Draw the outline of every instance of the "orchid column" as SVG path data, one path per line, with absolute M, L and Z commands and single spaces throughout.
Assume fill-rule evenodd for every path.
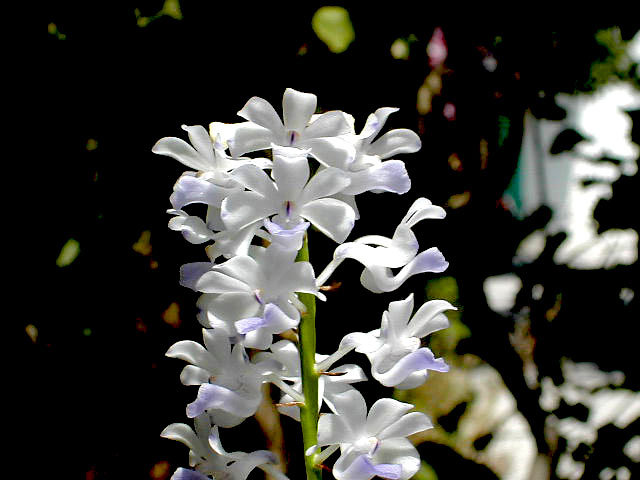
M 235 124 L 211 123 L 209 133 L 202 126 L 183 126 L 192 144 L 175 137 L 162 138 L 152 149 L 156 153 L 173 157 L 191 169 L 179 178 L 170 199 L 172 206 L 169 228 L 181 232 L 190 243 L 205 244 L 209 261 L 186 264 L 181 269 L 181 284 L 200 293 L 198 319 L 203 328 L 204 345 L 188 340 L 175 343 L 166 354 L 188 362 L 181 375 L 182 384 L 199 386 L 196 398 L 185 410 L 195 427 L 180 422 L 168 426 L 161 435 L 185 443 L 190 449 L 190 469 L 178 468 L 171 479 L 244 479 L 257 467 L 280 479 L 286 478 L 272 453 L 265 451 L 227 453 L 221 446 L 219 430 L 236 426 L 255 413 L 261 401 L 262 383 L 271 382 L 283 391 L 277 409 L 301 422 L 307 479 L 320 479 L 329 456 L 340 449 L 331 471 L 338 480 L 366 480 L 376 477 L 407 480 L 417 472 L 420 462 L 416 449 L 405 437 L 432 426 L 427 417 L 409 405 L 389 398 L 376 401 L 367 414 L 366 402 L 353 384 L 367 379 L 359 365 L 333 365 L 353 349 L 369 358 L 372 377 L 388 387 L 413 388 L 422 384 L 431 370 L 448 371 L 446 363 L 421 344 L 421 337 L 449 326 L 444 312 L 454 308 L 443 300 L 428 301 L 413 314 L 413 296 L 391 302 L 378 328 L 346 335 L 331 355 L 316 354 L 315 300 L 327 301 L 322 287 L 342 262 L 348 259 L 362 263 L 364 269 L 360 279 L 364 288 L 375 293 L 393 292 L 410 277 L 418 273 L 443 271 L 448 265 L 437 247 L 420 252 L 412 227 L 421 220 L 444 218 L 444 211 L 423 197 L 415 201 L 391 238 L 373 234 L 346 243 L 359 213 L 355 196 L 367 191 L 405 194 L 411 185 L 403 162 L 390 157 L 419 150 L 419 137 L 411 130 L 397 129 L 378 136 L 393 108 L 381 108 L 369 116 L 361 133 L 355 134 L 353 118 L 339 110 L 316 115 L 316 96 L 287 88 L 284 95 L 282 120 L 269 102 L 253 96 L 238 113 L 246 122 Z M 333 259 L 317 277 L 309 256 L 310 226 L 338 243 Z M 195 202 L 208 206 L 205 219 L 191 215 L 184 209 Z M 319 418 L 323 404 L 330 412 Z

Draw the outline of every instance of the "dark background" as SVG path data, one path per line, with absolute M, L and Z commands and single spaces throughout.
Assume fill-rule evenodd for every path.
M 208 125 L 211 121 L 238 122 L 237 112 L 252 95 L 268 99 L 279 112 L 285 87 L 317 94 L 319 110 L 341 109 L 354 115 L 358 132 L 368 114 L 385 105 L 401 108 L 390 117 L 387 128 L 412 128 L 423 140 L 422 151 L 404 157 L 413 188 L 405 196 L 365 194 L 358 198 L 362 217 L 351 237 L 372 233 L 389 235 L 416 197 L 425 196 L 448 210 L 446 221 L 421 223 L 415 230 L 423 249 L 438 245 L 452 265 L 446 273 L 457 281 L 462 319 L 472 335 L 456 347 L 459 354 L 470 352 L 497 368 L 529 423 L 541 453 L 556 460 L 563 446 L 548 446 L 542 429 L 547 414 L 538 407 L 539 392 L 528 388 L 522 377 L 522 363 L 509 341 L 514 317 L 499 317 L 488 308 L 481 284 L 487 276 L 515 271 L 527 286 L 544 284 L 544 297 L 533 301 L 523 288 L 513 312 L 529 311 L 538 371 L 561 384 L 560 357 L 596 362 L 604 371 L 621 370 L 626 374 L 625 388 L 638 391 L 638 372 L 630 362 L 637 340 L 631 325 L 638 317 L 637 298 L 625 306 L 617 296 L 621 287 L 638 287 L 638 263 L 606 270 L 579 271 L 553 264 L 552 255 L 563 236 L 549 237 L 544 254 L 533 264 L 515 269 L 511 257 L 526 234 L 545 225 L 552 213 L 547 207 L 522 220 L 513 215 L 501 200 L 515 170 L 522 138 L 524 112 L 529 110 L 538 118 L 562 119 L 564 112 L 552 101 L 555 93 L 593 90 L 592 64 L 612 54 L 594 39 L 597 31 L 618 26 L 625 41 L 638 31 L 632 21 L 590 21 L 568 28 L 493 22 L 490 15 L 461 23 L 459 15 L 405 2 L 393 2 L 394 8 L 374 9 L 365 2 L 347 6 L 356 37 L 345 53 L 333 54 L 311 29 L 311 18 L 321 4 L 315 2 L 246 4 L 241 2 L 181 1 L 181 20 L 163 14 L 140 27 L 140 19 L 160 12 L 162 1 L 50 3 L 46 58 L 47 133 L 55 207 L 55 229 L 44 244 L 45 269 L 52 277 L 52 299 L 46 315 L 23 322 L 37 327 L 37 337 L 21 336 L 29 360 L 29 383 L 37 389 L 38 416 L 46 419 L 50 458 L 47 469 L 73 472 L 66 478 L 167 478 L 173 469 L 188 464 L 186 447 L 158 437 L 166 424 L 185 421 L 184 408 L 196 392 L 178 383 L 182 362 L 163 357 L 169 346 L 180 339 L 201 339 L 195 306 L 197 294 L 178 285 L 179 265 L 205 259 L 204 250 L 167 229 L 169 195 L 184 166 L 150 151 L 161 136 L 187 137 L 179 125 Z M 319 351 L 329 354 L 343 334 L 375 325 L 389 302 L 416 291 L 418 301 L 424 300 L 425 278 L 415 277 L 392 296 L 377 296 L 359 287 L 359 266 L 343 265 L 337 275 L 344 285 L 319 307 Z M 635 194 L 638 176 L 618 180 L 612 199 L 595 209 L 600 228 L 639 228 Z M 441 90 L 433 99 L 431 112 L 420 116 L 416 109 L 416 93 L 431 70 L 425 48 L 437 26 L 444 31 L 448 52 Z M 432 461 L 440 478 L 461 478 L 462 473 L 481 476 L 478 465 L 450 462 L 458 458 L 451 449 L 424 446 L 423 460 Z M 588 468 L 597 474 L 631 436 L 617 430 L 586 454 Z M 223 432 L 223 444 L 247 451 L 263 447 L 260 434 Z M 332 242 L 317 235 L 311 239 L 311 257 L 318 273 L 332 254 Z M 80 253 L 70 265 L 59 268 L 53 261 L 70 238 L 80 243 Z M 408 60 L 396 60 L 388 53 L 393 40 L 414 35 Z M 500 61 L 495 72 L 484 70 L 481 60 L 488 50 Z M 563 307 L 551 323 L 543 319 L 561 293 Z M 456 121 L 448 121 L 440 112 L 447 101 L 456 105 Z M 451 196 L 468 192 L 468 202 L 453 209 Z M 132 248 L 145 231 L 151 232 L 148 248 Z M 478 145 L 483 138 L 488 144 L 488 161 L 482 161 Z M 283 419 L 286 434 L 298 435 L 294 425 Z M 463 168 L 452 168 L 448 159 L 456 153 Z M 509 118 L 509 130 L 501 129 L 500 118 Z M 299 455 L 293 440 L 292 470 Z M 249 418 L 242 433 L 256 428 Z M 637 120 L 633 140 L 638 143 Z

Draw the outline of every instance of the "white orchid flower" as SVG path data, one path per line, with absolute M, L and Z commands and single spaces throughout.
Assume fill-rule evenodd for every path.
M 316 288 L 314 270 L 309 262 L 295 262 L 297 251 L 284 247 L 275 241 L 268 248 L 251 246 L 250 255 L 238 255 L 220 264 L 213 264 L 209 262 L 197 262 L 184 265 L 181 269 L 181 284 L 204 294 L 198 302 L 201 312 L 199 318 L 203 326 L 224 330 L 229 337 L 244 335 L 243 342 L 246 347 L 265 349 L 271 344 L 272 335 L 297 326 L 300 318 L 300 309 L 304 308 L 297 297 L 296 292 L 310 293 L 325 301 L 325 296 Z
M 420 460 L 417 450 L 406 437 L 412 434 L 431 428 L 433 423 L 421 412 L 408 412 L 415 406 L 385 397 L 375 402 L 367 414 L 367 407 L 363 397 L 355 388 L 338 395 L 334 398 L 333 413 L 320 416 L 318 426 L 318 447 L 331 446 L 316 456 L 316 461 L 323 460 L 339 447 L 341 452 L 333 467 L 334 477 L 339 480 L 369 480 L 376 476 L 398 480 L 407 480 L 417 472 L 420 466 Z
M 381 328 L 367 333 L 355 332 L 346 335 L 341 341 L 337 351 L 319 363 L 318 369 L 326 369 L 354 349 L 360 353 L 366 354 L 372 364 L 371 375 L 384 386 L 402 389 L 415 388 L 425 383 L 429 370 L 445 372 L 450 369 L 442 358 L 437 359 L 429 348 L 421 347 L 421 339 L 430 334 L 448 327 L 449 323 L 444 311 L 457 309 L 445 300 L 433 300 L 424 303 L 411 318 L 415 302 L 412 293 L 404 300 L 390 303 L 388 311 L 383 312 Z
M 344 241 L 354 226 L 355 214 L 351 207 L 339 200 L 330 197 L 343 189 L 350 182 L 338 169 L 326 169 L 319 172 L 310 179 L 310 170 L 305 151 L 289 148 L 273 148 L 274 157 L 272 174 L 273 180 L 257 166 L 246 165 L 235 170 L 232 177 L 250 190 L 232 194 L 222 202 L 221 218 L 228 229 L 237 230 L 267 218 L 284 228 L 290 229 L 307 220 L 317 228 L 338 243 Z
M 225 427 L 229 427 L 237 425 L 256 412 L 262 398 L 261 385 L 269 379 L 273 372 L 282 369 L 278 363 L 269 359 L 259 362 L 251 362 L 241 344 L 231 346 L 228 336 L 220 330 L 203 329 L 204 346 L 196 342 L 188 340 L 178 342 L 171 346 L 166 355 L 172 358 L 179 358 L 190 363 L 183 369 L 180 377 L 183 384 L 200 386 L 196 400 L 187 406 L 187 416 L 192 419 L 207 411 L 216 424 Z
M 398 289 L 409 277 L 419 273 L 430 272 L 438 273 L 444 271 L 448 266 L 441 252 L 435 247 L 429 249 L 418 254 L 419 245 L 416 237 L 411 229 L 415 224 L 424 219 L 431 218 L 444 218 L 445 212 L 441 207 L 433 205 L 427 198 L 420 198 L 412 204 L 409 210 L 396 229 L 392 238 L 375 235 L 364 236 L 352 242 L 344 243 L 336 248 L 333 260 L 318 277 L 317 283 L 320 287 L 346 258 L 350 258 L 358 261 L 363 264 L 365 268 L 361 276 L 361 282 L 364 287 L 375 293 L 388 292 Z M 402 268 L 398 273 L 394 274 L 391 268 Z
M 172 480 L 229 480 L 245 480 L 252 471 L 257 467 L 274 475 L 279 480 L 287 480 L 286 476 L 276 469 L 277 460 L 274 454 L 266 450 L 259 450 L 251 453 L 241 452 L 226 452 L 222 446 L 217 425 L 212 427 L 209 416 L 205 414 L 194 418 L 195 431 L 188 425 L 181 423 L 174 423 L 165 428 L 161 434 L 162 437 L 178 441 L 189 447 L 190 466 L 196 470 L 178 468 L 172 477 Z
M 397 129 L 391 130 L 376 139 L 383 127 L 389 115 L 400 109 L 385 107 L 378 109 L 369 116 L 360 134 L 347 134 L 342 136 L 354 146 L 356 154 L 353 162 L 345 164 L 335 163 L 325 163 L 329 166 L 342 169 L 350 180 L 350 185 L 335 196 L 353 207 L 359 219 L 355 196 L 364 192 L 370 191 L 375 193 L 388 192 L 403 194 L 410 190 L 411 182 L 403 162 L 399 160 L 385 160 L 397 154 L 417 152 L 421 147 L 421 141 L 416 133 L 407 129 Z M 345 114 L 350 123 L 353 123 L 353 118 Z
M 380 348 L 366 354 L 371 362 L 372 368 L 371 375 L 384 386 L 405 389 L 415 388 L 423 384 L 426 380 L 429 370 L 447 372 L 450 368 L 441 357 L 437 359 L 429 348 L 421 347 L 421 339 L 434 332 L 447 328 L 449 324 L 448 319 L 443 312 L 447 310 L 457 310 L 449 302 L 442 300 L 434 300 L 424 303 L 411 318 L 414 305 L 413 293 L 404 300 L 389 303 L 389 309 L 383 313 L 381 329 L 377 332 L 373 332 L 381 343 Z
M 191 145 L 180 138 L 174 137 L 165 137 L 159 140 L 152 148 L 152 152 L 161 155 L 172 157 L 186 166 L 197 171 L 210 173 L 216 181 L 227 178 L 225 174 L 240 166 L 248 163 L 256 165 L 262 168 L 269 168 L 271 163 L 267 158 L 248 159 L 250 158 L 234 159 L 226 154 L 224 146 L 219 137 L 213 140 L 205 128 L 200 125 L 192 126 L 182 125 L 182 129 L 187 131 Z
M 285 147 L 294 147 L 310 150 L 311 155 L 324 163 L 350 163 L 356 155 L 353 146 L 338 136 L 350 132 L 350 127 L 343 113 L 338 111 L 331 111 L 318 115 L 314 115 L 317 105 L 317 97 L 312 94 L 300 92 L 287 87 L 283 97 L 283 119 L 281 119 L 270 103 L 259 97 L 252 97 L 237 114 L 249 121 L 236 125 L 233 138 L 227 139 L 232 156 L 238 156 L 246 153 L 270 148 L 272 144 Z

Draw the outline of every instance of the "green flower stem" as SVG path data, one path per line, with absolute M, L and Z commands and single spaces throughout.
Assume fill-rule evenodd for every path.
M 315 368 L 316 339 L 315 320 L 316 307 L 314 294 L 298 293 L 298 297 L 305 306 L 306 310 L 301 316 L 299 327 L 299 349 L 301 364 L 302 389 L 305 400 L 300 408 L 302 433 L 305 453 L 307 449 L 317 444 L 318 406 L 318 382 L 319 376 Z M 322 469 L 315 462 L 316 453 L 305 457 L 307 480 L 322 480 Z M 308 238 L 305 234 L 303 245 L 297 256 L 297 261 L 309 261 Z

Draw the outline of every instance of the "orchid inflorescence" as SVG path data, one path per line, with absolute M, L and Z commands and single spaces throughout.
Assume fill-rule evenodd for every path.
M 185 264 L 181 269 L 181 284 L 200 293 L 198 319 L 203 327 L 203 344 L 186 339 L 171 346 L 166 355 L 187 361 L 180 377 L 183 384 L 199 386 L 195 400 L 186 407 L 187 417 L 194 419 L 194 428 L 182 423 L 170 424 L 161 435 L 188 445 L 190 469 L 178 467 L 171 479 L 245 479 L 255 467 L 278 479 L 286 479 L 272 451 L 225 452 L 220 441 L 220 429 L 235 427 L 256 412 L 262 400 L 262 385 L 269 381 L 283 392 L 277 409 L 301 422 L 307 478 L 321 479 L 323 463 L 336 451 L 341 451 L 331 470 L 337 480 L 366 480 L 376 477 L 406 480 L 419 471 L 420 457 L 407 436 L 433 427 L 425 414 L 413 411 L 413 405 L 388 398 L 377 400 L 368 411 L 364 397 L 353 384 L 367 379 L 361 367 L 355 364 L 333 365 L 352 350 L 366 355 L 371 364 L 371 375 L 384 386 L 410 390 L 424 383 L 430 370 L 446 372 L 449 366 L 420 343 L 422 338 L 449 325 L 444 312 L 455 308 L 444 300 L 426 301 L 414 314 L 414 296 L 390 303 L 378 329 L 347 334 L 331 356 L 315 353 L 315 299 L 326 300 L 323 286 L 343 261 L 350 259 L 362 263 L 361 285 L 375 293 L 396 291 L 408 278 L 421 272 L 443 272 L 449 265 L 436 247 L 421 251 L 412 227 L 423 219 L 443 219 L 446 212 L 423 197 L 415 201 L 390 238 L 374 234 L 345 242 L 360 215 L 355 196 L 364 192 L 405 194 L 411 185 L 404 163 L 391 157 L 420 150 L 420 137 L 409 129 L 395 129 L 378 136 L 393 108 L 380 108 L 369 116 L 361 133 L 355 134 L 353 117 L 338 110 L 315 115 L 317 100 L 314 95 L 289 89 L 284 92 L 282 120 L 267 100 L 253 96 L 238 113 L 246 122 L 235 124 L 212 123 L 208 132 L 203 126 L 184 126 L 191 144 L 174 137 L 161 138 L 152 152 L 172 157 L 191 169 L 180 176 L 172 193 L 169 226 L 194 244 L 211 243 L 205 248 L 210 261 Z M 317 277 L 308 258 L 308 232 L 310 225 L 338 243 L 331 262 Z M 191 215 L 184 209 L 194 202 L 207 205 L 206 218 Z M 254 152 L 271 152 L 270 158 L 244 156 Z M 319 414 L 323 403 L 331 413 Z

